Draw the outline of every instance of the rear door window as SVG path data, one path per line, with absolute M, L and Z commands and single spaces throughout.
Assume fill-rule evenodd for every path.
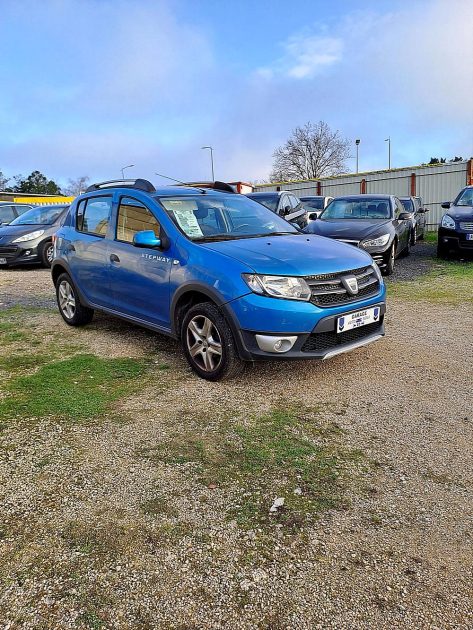
M 107 231 L 110 219 L 110 214 L 112 203 L 112 197 L 96 197 L 80 201 L 77 211 L 77 230 L 97 236 L 105 237 Z

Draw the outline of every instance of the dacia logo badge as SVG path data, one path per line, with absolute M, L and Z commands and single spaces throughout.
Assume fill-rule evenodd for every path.
M 357 278 L 353 275 L 349 275 L 351 276 L 346 276 L 342 277 L 342 283 L 347 292 L 348 293 L 353 296 L 358 294 L 359 290 Z

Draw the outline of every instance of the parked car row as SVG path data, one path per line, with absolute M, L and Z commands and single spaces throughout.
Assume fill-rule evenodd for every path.
M 363 249 L 368 252 L 377 263 L 385 275 L 392 275 L 397 257 L 409 254 L 411 246 L 420 238 L 424 238 L 426 221 L 421 199 L 417 197 L 405 197 L 403 201 L 392 195 L 356 195 L 344 197 L 304 196 L 298 199 L 288 191 L 262 192 L 252 193 L 246 196 L 261 203 L 290 222 L 296 224 L 307 233 L 329 237 Z

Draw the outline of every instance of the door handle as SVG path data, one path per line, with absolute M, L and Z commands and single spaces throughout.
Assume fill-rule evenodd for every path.
M 120 261 L 119 257 L 117 255 L 113 254 L 111 254 L 110 257 L 110 261 L 113 263 L 119 263 Z

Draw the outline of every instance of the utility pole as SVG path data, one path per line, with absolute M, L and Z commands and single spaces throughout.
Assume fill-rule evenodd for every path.
M 120 169 L 122 174 L 122 179 L 126 179 L 124 177 L 124 170 L 130 168 L 134 167 L 134 165 L 128 165 L 126 166 L 125 166 Z
M 388 142 L 388 165 L 389 171 L 391 168 L 391 139 L 389 136 L 386 140 L 385 138 L 385 142 Z
M 356 147 L 356 172 L 358 175 L 359 169 L 359 151 L 360 139 L 356 139 L 355 141 Z
M 211 146 L 203 146 L 202 149 L 209 149 L 210 151 L 211 163 L 212 181 L 215 181 L 214 170 L 213 150 L 213 147 Z

